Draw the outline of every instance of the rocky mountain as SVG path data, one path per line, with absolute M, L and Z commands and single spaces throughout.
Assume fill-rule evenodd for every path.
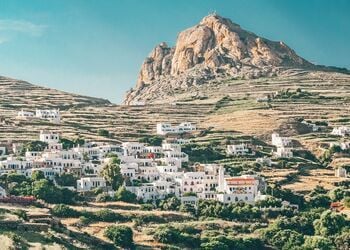
M 287 68 L 312 69 L 319 69 L 320 67 L 312 64 L 299 56 L 283 42 L 276 42 L 260 37 L 255 34 L 243 29 L 237 24 L 228 19 L 215 14 L 212 14 L 203 18 L 199 24 L 183 31 L 178 36 L 177 41 L 175 46 L 171 48 L 164 42 L 155 47 L 143 63 L 137 81 L 136 87 L 127 93 L 124 103 L 129 104 L 139 101 L 148 102 L 152 102 L 160 100 L 164 101 L 175 92 L 186 91 L 189 86 L 198 85 L 209 82 L 215 79 L 225 79 L 229 77 L 239 79 L 251 79 L 269 76 L 275 76 L 279 74 Z

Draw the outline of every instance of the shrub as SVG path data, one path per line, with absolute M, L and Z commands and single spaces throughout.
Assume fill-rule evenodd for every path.
M 151 204 L 142 204 L 141 206 L 141 210 L 147 211 L 151 211 L 153 209 L 153 205 Z
M 54 216 L 66 218 L 67 217 L 77 217 L 79 216 L 79 212 L 73 209 L 66 205 L 62 204 L 57 204 L 59 205 L 55 205 L 51 210 L 51 212 Z
M 110 196 L 106 193 L 101 193 L 97 195 L 96 198 L 96 202 L 105 202 L 110 201 L 112 200 Z
M 123 248 L 131 249 L 134 248 L 133 235 L 132 229 L 130 227 L 124 226 L 108 226 L 104 233 L 105 236 L 114 242 L 115 246 Z
M 103 129 L 99 129 L 97 133 L 98 133 L 99 136 L 108 137 L 110 136 L 110 134 L 108 130 Z
M 117 201 L 121 201 L 134 203 L 138 200 L 135 199 L 137 198 L 135 194 L 127 190 L 126 189 L 124 186 L 120 186 L 115 194 L 115 198 Z
M 217 241 L 209 241 L 211 242 L 203 243 L 201 245 L 201 249 L 206 250 L 229 250 L 229 247 L 225 244 L 221 242 Z

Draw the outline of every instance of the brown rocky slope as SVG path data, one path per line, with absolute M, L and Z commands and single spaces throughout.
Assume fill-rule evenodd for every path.
M 136 87 L 127 93 L 124 104 L 132 104 L 138 101 L 150 103 L 156 100 L 165 100 L 179 90 L 186 91 L 189 86 L 198 85 L 209 82 L 213 80 L 232 78 L 241 79 L 252 79 L 262 77 L 268 77 L 278 75 L 287 68 L 309 69 L 327 69 L 324 67 L 316 66 L 297 55 L 292 49 L 282 42 L 276 42 L 263 38 L 243 29 L 237 24 L 226 18 L 221 17 L 215 14 L 212 14 L 203 18 L 201 22 L 197 25 L 181 32 L 178 36 L 176 44 L 173 48 L 168 47 L 164 42 L 155 47 L 148 57 L 145 60 L 141 67 L 137 82 Z

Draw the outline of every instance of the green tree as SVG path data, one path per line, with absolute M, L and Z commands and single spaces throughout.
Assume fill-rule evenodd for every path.
M 135 194 L 127 190 L 126 189 L 124 186 L 120 186 L 116 192 L 115 195 L 115 199 L 118 201 L 122 201 L 126 202 L 135 203 L 137 198 Z
M 114 157 L 112 158 L 111 158 L 110 162 L 104 166 L 101 172 L 101 174 L 106 180 L 108 184 L 112 186 L 113 190 L 117 190 L 123 183 L 123 177 L 120 171 L 120 161 L 118 158 Z
M 31 177 L 33 181 L 38 181 L 42 179 L 45 179 L 45 176 L 43 171 L 39 171 L 37 170 L 33 172 Z
M 335 243 L 338 250 L 349 250 L 350 248 L 350 230 L 346 230 L 348 231 L 345 231 L 340 235 L 335 238 Z
M 348 208 L 350 208 L 350 197 L 345 197 L 344 200 L 344 205 Z
M 323 194 L 319 194 L 314 196 L 310 199 L 309 204 L 310 208 L 329 208 L 330 204 L 331 204 L 331 200 L 327 195 Z
M 333 189 L 329 192 L 329 196 L 332 200 L 333 201 L 341 201 L 344 197 L 349 196 L 350 196 L 350 192 L 341 187 L 338 187 Z
M 115 246 L 127 249 L 133 249 L 134 247 L 133 236 L 133 232 L 131 228 L 126 226 L 108 226 L 104 233 L 105 236 L 114 242 Z
M 225 244 L 221 242 L 217 241 L 213 240 L 215 241 L 212 241 L 204 243 L 201 244 L 201 249 L 206 250 L 229 250 L 229 247 Z
M 73 175 L 73 174 L 68 173 L 64 173 L 61 175 L 56 175 L 55 178 L 56 183 L 61 186 L 76 186 L 76 183 L 78 178 Z
M 65 149 L 65 150 L 73 148 L 75 143 L 71 140 L 64 138 L 60 138 L 60 142 L 62 145 L 63 149 Z
M 47 148 L 48 144 L 46 142 L 38 141 L 33 141 L 24 145 L 24 148 L 23 146 L 21 154 L 24 155 L 25 152 L 28 151 L 40 152 L 45 150 Z
M 98 131 L 98 135 L 101 136 L 106 137 L 110 137 L 110 134 L 108 130 L 103 129 L 99 129 Z
M 161 201 L 159 206 L 164 210 L 169 210 L 178 211 L 181 204 L 180 200 L 178 198 L 174 197 L 170 197 L 166 199 Z
M 302 249 L 309 250 L 319 249 L 320 250 L 325 250 L 334 249 L 333 245 L 330 239 L 324 237 L 318 236 L 307 236 L 305 239 L 305 241 L 302 247 Z
M 287 229 L 279 231 L 272 237 L 271 242 L 273 245 L 280 249 L 289 249 L 293 246 L 299 246 L 303 244 L 303 236 L 299 233 L 293 230 Z
M 343 215 L 338 214 L 331 211 L 326 211 L 321 214 L 321 215 L 320 219 L 315 220 L 314 223 L 315 233 L 318 235 L 327 237 L 328 236 L 337 235 L 335 234 L 341 233 L 342 229 L 347 225 L 347 222 Z

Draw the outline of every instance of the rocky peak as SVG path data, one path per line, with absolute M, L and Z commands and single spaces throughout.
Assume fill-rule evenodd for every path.
M 165 85 L 171 79 L 172 84 L 178 80 L 189 84 L 216 76 L 219 71 L 222 75 L 252 77 L 266 76 L 277 67 L 286 67 L 303 68 L 314 67 L 311 63 L 298 56 L 295 52 L 282 42 L 275 42 L 258 36 L 241 28 L 238 24 L 233 23 L 230 19 L 224 18 L 214 13 L 203 18 L 200 23 L 179 33 L 176 44 L 173 48 L 168 47 L 164 42 L 155 47 L 146 59 L 142 65 L 135 90 L 128 94 L 125 102 L 129 102 L 129 99 L 141 92 L 146 87 L 148 87 L 158 81 L 162 81 Z

